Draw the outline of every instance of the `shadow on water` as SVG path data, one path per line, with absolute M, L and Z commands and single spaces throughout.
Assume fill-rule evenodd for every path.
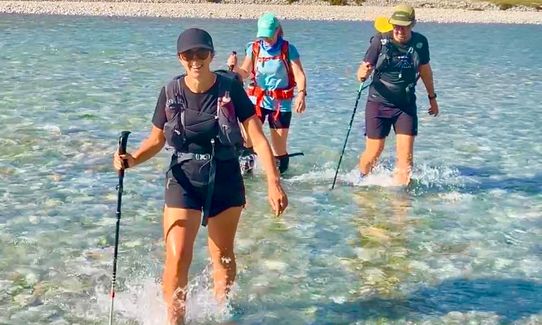
M 376 297 L 341 303 L 318 303 L 312 304 L 302 301 L 288 301 L 283 304 L 267 305 L 266 310 L 280 315 L 283 310 L 305 310 L 309 308 L 315 309 L 313 324 L 347 323 L 368 320 L 415 320 L 444 316 L 451 312 L 478 312 L 491 313 L 499 316 L 502 323 L 510 323 L 542 312 L 542 283 L 520 279 L 481 278 L 477 279 L 454 278 L 446 280 L 433 287 L 423 287 L 413 292 L 403 299 L 399 298 L 389 299 Z M 257 311 L 250 306 L 237 306 L 236 317 L 242 324 L 243 315 L 250 314 Z
M 500 318 L 500 323 L 507 324 L 542 313 L 542 282 L 527 279 L 486 277 L 474 278 L 450 278 L 435 284 L 424 284 L 418 281 L 419 286 L 408 292 L 403 292 L 400 287 L 408 280 L 410 255 L 414 253 L 409 249 L 408 228 L 421 226 L 411 218 L 413 197 L 409 191 L 398 191 L 386 189 L 363 189 L 354 193 L 354 200 L 360 208 L 359 217 L 353 220 L 353 224 L 360 232 L 360 244 L 366 251 L 378 249 L 380 253 L 360 260 L 360 269 L 365 270 L 372 268 L 381 270 L 383 275 L 375 280 L 361 272 L 359 280 L 351 284 L 353 292 L 344 302 L 338 301 L 331 294 L 317 300 L 290 299 L 276 304 L 265 303 L 265 311 L 277 315 L 279 322 L 286 322 L 285 315 L 311 310 L 310 324 L 349 324 L 359 321 L 425 321 L 446 316 L 451 312 L 468 313 L 475 312 L 492 314 Z M 235 308 L 236 319 L 245 325 L 244 318 L 262 312 L 262 306 L 243 304 Z M 292 325 L 306 323 L 306 319 L 297 321 L 290 319 Z M 277 318 L 272 321 L 262 321 L 257 324 L 276 324 Z M 484 188 L 501 188 L 500 184 L 489 184 Z M 349 295 L 345 292 L 337 295 Z M 463 168 L 462 173 L 468 172 Z M 480 174 L 478 170 L 472 172 Z M 494 175 L 488 171 L 487 175 Z M 359 292 L 359 285 L 363 290 Z
M 495 168 L 484 167 L 476 168 L 464 166 L 458 166 L 457 169 L 461 176 L 474 177 L 477 183 L 469 184 L 463 188 L 463 190 L 472 193 L 484 192 L 490 190 L 501 189 L 510 192 L 522 192 L 528 194 L 535 194 L 542 191 L 542 173 L 538 173 L 531 177 L 509 177 Z
M 342 320 L 346 316 L 350 321 L 385 317 L 391 319 L 408 318 L 408 314 L 414 314 L 418 317 L 423 315 L 442 316 L 454 311 L 463 313 L 475 311 L 493 313 L 501 317 L 502 321 L 511 322 L 542 312 L 542 283 L 518 279 L 503 279 L 491 278 L 469 279 L 456 278 L 444 281 L 434 287 L 423 287 L 412 293 L 405 299 L 389 299 L 373 298 L 340 304 L 334 303 L 318 306 L 317 319 L 324 320 L 329 319 L 332 314 L 342 315 Z

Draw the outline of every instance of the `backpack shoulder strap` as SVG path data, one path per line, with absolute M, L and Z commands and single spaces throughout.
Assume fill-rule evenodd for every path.
M 175 77 L 167 83 L 165 87 L 166 97 L 166 105 L 169 105 L 171 103 L 179 103 L 182 98 L 181 79 L 185 76 L 184 74 Z
M 255 62 L 259 56 L 261 47 L 260 45 L 260 41 L 258 40 L 256 40 L 252 42 L 252 58 L 253 62 Z
M 185 112 L 184 107 L 186 107 L 186 100 L 184 96 L 184 91 L 181 85 L 181 81 L 184 75 L 180 75 L 175 77 L 166 84 L 165 89 L 166 101 L 164 109 L 166 110 L 166 124 L 171 123 L 169 127 L 165 127 L 164 130 L 168 129 L 182 135 L 183 143 L 185 140 L 185 131 L 184 127 L 185 123 Z M 168 141 L 168 147 L 174 149 L 176 154 L 177 150 L 182 150 Z M 171 170 L 172 165 L 170 165 Z
M 379 33 L 374 37 L 378 36 L 380 41 L 379 55 L 374 70 L 379 72 L 386 62 L 387 64 L 389 60 L 389 55 L 390 47 L 393 46 L 391 40 L 392 36 L 390 31 L 385 33 Z
M 285 40 L 283 40 L 283 42 L 281 46 L 281 55 L 283 60 L 287 60 L 289 63 L 289 42 Z
M 384 50 L 385 51 L 392 43 L 392 36 L 390 32 L 385 32 L 387 33 L 379 33 L 380 47 L 380 51 Z
M 285 65 L 287 71 L 288 79 L 288 88 L 294 88 L 296 84 L 295 79 L 291 65 L 289 54 L 289 42 L 285 40 L 283 40 L 283 42 L 281 46 L 281 58 Z
M 260 44 L 259 40 L 256 40 L 252 42 L 252 67 L 251 74 L 252 78 L 254 81 L 255 83 L 256 73 L 256 67 L 258 60 L 260 52 Z

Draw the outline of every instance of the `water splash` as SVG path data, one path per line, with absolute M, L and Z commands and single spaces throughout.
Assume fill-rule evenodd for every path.
M 135 321 L 139 324 L 144 325 L 161 325 L 166 324 L 167 318 L 166 306 L 163 300 L 161 282 L 147 276 L 142 278 L 134 278 L 125 283 L 125 289 L 116 293 L 115 302 L 115 311 L 120 318 L 126 321 Z M 188 285 L 187 301 L 186 306 L 186 323 L 191 324 L 220 323 L 228 321 L 232 316 L 232 307 L 228 304 L 222 305 L 217 302 L 213 295 L 211 269 L 209 264 L 204 270 L 191 279 Z M 109 296 L 102 294 L 97 295 L 98 303 L 104 313 L 109 311 L 110 300 Z M 230 296 L 235 296 L 236 288 L 235 284 Z
M 415 165 L 412 175 L 414 187 L 428 190 L 432 188 L 445 189 L 461 187 L 467 182 L 473 182 L 469 177 L 461 176 L 456 168 L 450 167 L 443 165 L 439 166 L 435 166 L 427 164 Z M 397 187 L 393 181 L 394 174 L 392 162 L 384 161 L 374 168 L 373 172 L 364 177 L 360 177 L 359 170 L 355 168 L 345 173 L 339 173 L 337 177 L 337 183 L 345 185 L 359 187 L 368 186 L 391 187 Z M 331 185 L 335 172 L 334 168 L 330 168 L 331 163 L 327 163 L 323 168 L 316 167 L 312 170 L 303 174 L 285 179 L 286 182 L 319 184 L 325 182 Z

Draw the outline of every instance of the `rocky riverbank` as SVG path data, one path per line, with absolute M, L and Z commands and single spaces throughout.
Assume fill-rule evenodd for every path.
M 283 0 L 262 1 L 258 0 L 224 0 L 225 3 L 211 3 L 207 1 L 187 1 L 143 0 L 139 2 L 127 1 L 110 1 L 106 2 L 94 1 L 0 1 L 0 13 L 21 14 L 83 15 L 94 16 L 142 16 L 165 17 L 215 18 L 238 19 L 255 19 L 264 11 L 271 11 L 284 19 L 333 20 L 373 20 L 378 16 L 391 14 L 392 8 L 396 1 L 374 0 L 368 0 L 361 5 L 331 6 L 328 1 L 300 0 L 290 4 Z M 542 12 L 518 8 L 514 10 L 500 10 L 494 5 L 482 2 L 452 1 L 426 1 L 417 0 L 409 2 L 416 6 L 418 20 L 422 22 L 457 23 L 496 23 L 519 24 L 542 24 Z

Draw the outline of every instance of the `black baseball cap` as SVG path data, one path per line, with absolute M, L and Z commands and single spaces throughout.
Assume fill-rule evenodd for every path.
M 207 49 L 214 52 L 214 48 L 212 39 L 209 33 L 201 29 L 197 28 L 191 28 L 187 29 L 180 34 L 177 41 L 177 53 L 181 53 L 193 49 L 198 48 L 202 48 Z

